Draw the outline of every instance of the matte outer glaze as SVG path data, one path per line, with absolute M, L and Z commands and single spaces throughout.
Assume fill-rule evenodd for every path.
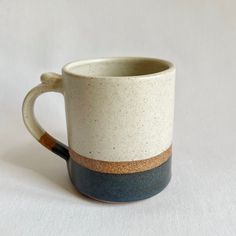
M 70 63 L 63 68 L 62 76 L 52 73 L 46 73 L 41 76 L 42 83 L 30 91 L 25 98 L 23 106 L 23 117 L 26 126 L 33 136 L 43 145 L 67 161 L 69 174 L 72 182 L 81 193 L 99 200 L 114 202 L 122 202 L 139 200 L 147 198 L 159 192 L 168 184 L 171 174 L 171 155 L 174 103 L 175 70 L 173 65 L 166 61 L 148 58 L 107 58 Z M 52 91 L 62 93 L 65 97 L 65 102 L 69 148 L 48 134 L 38 123 L 34 116 L 34 104 L 37 97 L 43 93 Z
M 136 201 L 148 198 L 158 193 L 165 188 L 168 184 L 170 180 L 171 176 L 171 158 L 160 166 L 143 172 L 139 172 L 131 174 L 109 174 L 97 172 L 83 167 L 74 162 L 71 158 L 68 163 L 68 168 L 70 175 L 71 180 L 74 185 L 78 191 L 85 195 L 95 199 L 104 201 L 113 202 L 125 202 Z

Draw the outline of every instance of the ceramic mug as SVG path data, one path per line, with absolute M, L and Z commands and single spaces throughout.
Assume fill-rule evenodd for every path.
M 44 146 L 59 156 L 66 160 L 70 177 L 73 184 L 78 191 L 85 195 L 98 200 L 112 202 L 126 202 L 144 199 L 152 196 L 158 193 L 166 187 L 170 180 L 171 176 L 172 137 L 174 105 L 175 68 L 172 63 L 160 59 L 135 57 L 126 57 L 122 58 L 107 58 L 79 61 L 70 63 L 64 66 L 61 75 L 53 73 L 44 73 L 41 77 L 41 84 L 31 90 L 27 95 L 23 104 L 23 116 L 24 122 L 30 133 Z M 34 104 L 37 97 L 45 92 L 56 92 L 64 94 L 68 137 L 68 146 L 60 142 L 47 133 L 38 123 L 34 115 Z

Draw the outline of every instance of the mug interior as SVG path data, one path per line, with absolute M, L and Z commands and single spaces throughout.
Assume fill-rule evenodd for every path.
M 167 70 L 173 67 L 173 66 L 170 62 L 162 60 L 150 58 L 130 58 L 108 58 L 89 60 L 74 62 L 68 64 L 62 69 L 67 73 L 79 76 L 100 77 L 125 77 L 138 76 L 149 75 L 159 73 Z

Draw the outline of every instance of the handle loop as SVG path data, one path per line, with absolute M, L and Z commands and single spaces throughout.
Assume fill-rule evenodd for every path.
M 23 103 L 22 110 L 23 119 L 26 126 L 28 130 L 33 136 L 36 139 L 44 146 L 50 150 L 64 159 L 67 160 L 69 159 L 69 152 L 68 147 L 53 137 L 44 130 L 40 125 L 35 117 L 34 110 L 34 105 L 37 97 L 44 93 L 49 92 L 55 92 L 63 94 L 62 79 L 61 75 L 54 73 L 45 73 L 41 75 L 41 84 L 33 88 L 26 96 Z

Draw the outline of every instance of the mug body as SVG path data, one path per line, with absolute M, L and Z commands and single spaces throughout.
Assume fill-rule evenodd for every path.
M 99 200 L 111 202 L 126 202 L 144 199 L 156 194 L 166 187 L 171 177 L 171 155 L 174 105 L 175 67 L 169 62 L 157 59 L 147 58 L 106 58 L 69 63 L 63 67 L 62 71 L 66 113 L 70 159 L 67 161 L 70 178 L 75 187 L 83 194 Z

